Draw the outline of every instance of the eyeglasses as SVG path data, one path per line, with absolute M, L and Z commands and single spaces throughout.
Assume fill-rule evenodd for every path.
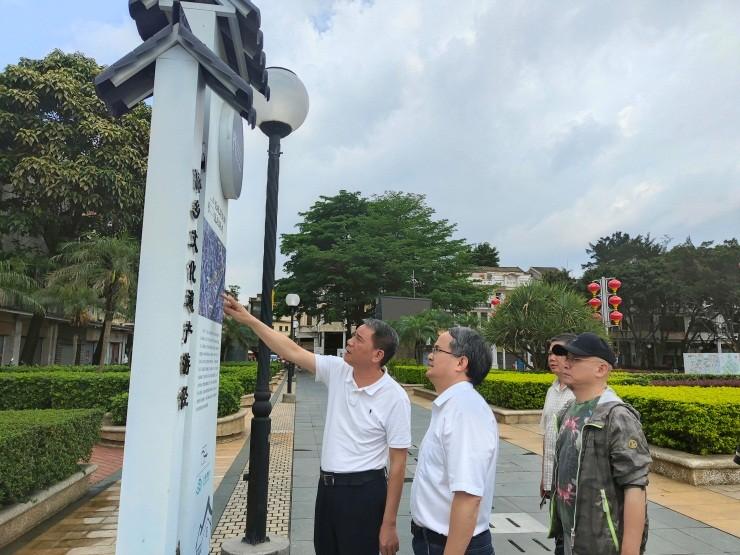
M 449 351 L 442 349 L 437 345 L 435 344 L 432 348 L 432 352 L 433 354 L 437 354 L 441 352 L 444 353 L 448 354 L 454 357 L 460 357 L 463 355 L 457 355 Z

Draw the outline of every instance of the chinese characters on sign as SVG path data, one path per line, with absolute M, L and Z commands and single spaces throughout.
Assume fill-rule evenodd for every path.
M 183 346 L 187 346 L 189 337 L 194 331 L 190 316 L 196 311 L 195 302 L 195 293 L 194 288 L 186 288 L 183 306 L 187 313 L 186 320 L 183 324 L 183 335 L 182 342 Z M 187 247 L 191 250 L 191 256 L 198 254 L 198 235 L 197 228 L 198 220 L 201 214 L 200 199 L 196 198 L 192 203 L 189 212 L 195 228 L 189 231 Z M 185 347 L 186 351 L 182 353 L 179 363 L 179 371 L 182 376 L 189 375 L 191 367 L 190 347 Z M 195 259 L 191 257 L 186 266 L 186 280 L 189 285 L 194 285 L 196 281 L 197 264 Z M 194 194 L 199 197 L 202 187 L 201 173 L 196 169 L 192 169 L 192 173 Z M 179 410 L 184 409 L 188 404 L 188 390 L 186 386 L 180 389 L 177 397 Z

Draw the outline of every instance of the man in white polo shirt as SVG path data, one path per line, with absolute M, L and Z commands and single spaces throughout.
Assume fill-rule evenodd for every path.
M 311 372 L 328 387 L 328 402 L 321 457 L 321 470 L 316 502 L 314 528 L 314 545 L 317 555 L 393 555 L 399 548 L 396 520 L 404 479 L 407 451 L 411 444 L 409 399 L 402 387 L 385 372 L 383 367 L 396 351 L 399 336 L 387 323 L 368 318 L 348 341 L 344 357 L 316 355 L 298 346 L 286 336 L 263 324 L 233 298 L 224 295 L 224 312 L 239 322 L 248 325 L 273 352 Z
M 490 555 L 494 554 L 489 526 L 494 490 L 498 443 L 497 423 L 488 404 L 474 388 L 488 374 L 492 361 L 491 352 L 482 337 L 472 329 L 464 327 L 454 327 L 439 336 L 429 356 L 427 375 L 439 395 L 432 405 L 431 422 L 420 447 L 418 462 L 411 492 L 411 506 L 413 546 L 415 555 L 452 555 L 469 553 L 479 555 Z

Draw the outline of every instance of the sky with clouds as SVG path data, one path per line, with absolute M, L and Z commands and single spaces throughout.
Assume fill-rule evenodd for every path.
M 346 189 L 369 195 L 392 189 L 424 194 L 438 216 L 457 223 L 458 236 L 474 243 L 487 241 L 499 247 L 502 265 L 566 267 L 578 275 L 588 243 L 618 230 L 680 241 L 722 240 L 740 235 L 740 3 L 733 1 L 608 2 L 602 1 L 387 0 L 365 1 L 295 0 L 255 1 L 261 10 L 268 64 L 293 68 L 309 91 L 311 107 L 305 125 L 282 142 L 278 233 L 291 232 L 300 216 L 318 197 Z M 22 57 L 41 57 L 54 47 L 81 51 L 109 64 L 141 42 L 123 0 L 0 0 L 6 23 L 0 39 L 0 66 Z M 246 134 L 245 180 L 242 197 L 230 205 L 227 283 L 239 283 L 251 295 L 260 289 L 267 140 L 258 130 Z

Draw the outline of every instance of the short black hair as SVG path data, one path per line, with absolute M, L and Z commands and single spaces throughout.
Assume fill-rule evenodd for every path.
M 468 366 L 466 374 L 472 384 L 477 385 L 481 383 L 488 373 L 492 365 L 492 356 L 491 349 L 480 334 L 476 331 L 468 327 L 456 326 L 448 330 L 452 338 L 450 345 L 451 352 L 456 356 L 465 356 L 468 360 Z
M 372 339 L 374 347 L 384 352 L 384 356 L 379 365 L 383 366 L 395 355 L 399 342 L 399 338 L 396 330 L 384 321 L 372 318 L 363 319 L 363 324 L 370 328 L 373 332 Z

